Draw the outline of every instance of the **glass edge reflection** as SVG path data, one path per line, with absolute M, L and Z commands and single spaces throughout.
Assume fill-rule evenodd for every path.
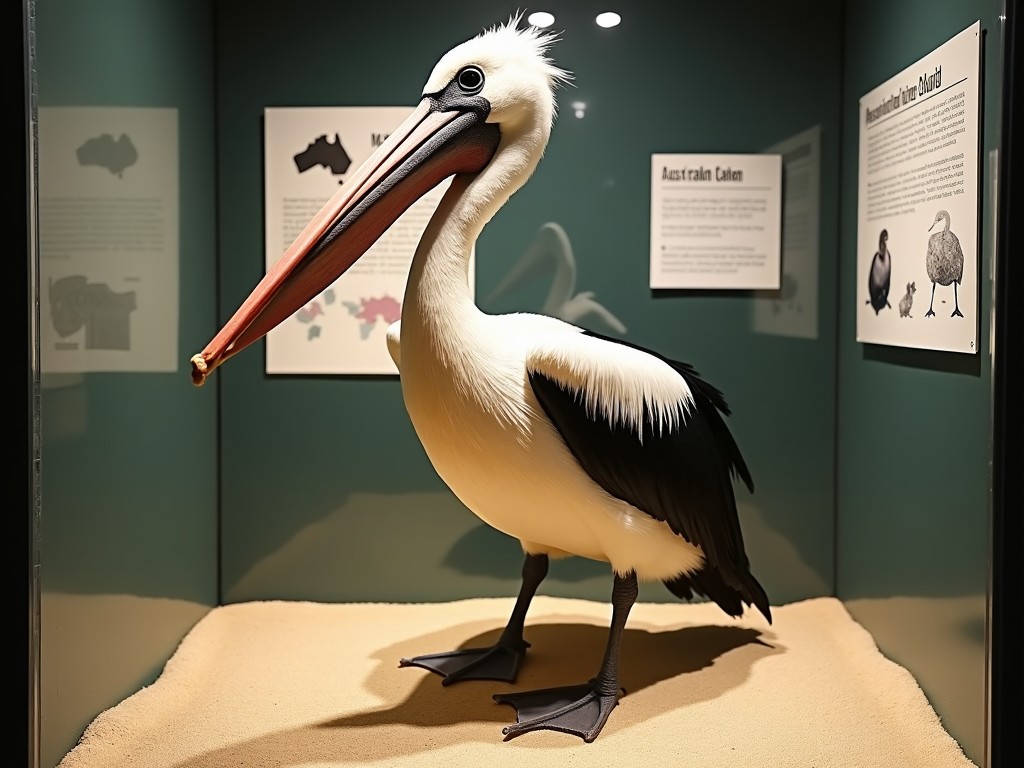
M 40 724 L 40 585 L 39 576 L 41 499 L 39 494 L 41 446 L 39 399 L 38 270 L 37 213 L 36 207 L 37 189 L 36 179 L 38 152 L 37 111 L 35 69 L 35 0 L 22 0 L 20 37 L 22 46 L 23 80 L 22 122 L 24 131 L 25 205 L 25 234 L 27 309 L 27 323 L 28 453 L 28 561 L 27 565 L 28 599 L 28 713 L 28 768 L 38 768 L 41 757 Z

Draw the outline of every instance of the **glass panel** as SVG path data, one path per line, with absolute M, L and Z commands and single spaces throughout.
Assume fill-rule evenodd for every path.
M 522 559 L 518 543 L 476 520 L 443 485 L 415 439 L 396 377 L 266 376 L 260 343 L 236 357 L 201 391 L 189 384 L 188 364 L 264 273 L 262 109 L 269 106 L 413 106 L 438 51 L 509 15 L 498 3 L 463 0 L 443 6 L 401 1 L 390 5 L 388 36 L 399 56 L 378 56 L 353 33 L 379 22 L 379 6 L 318 2 L 257 6 L 242 0 L 38 0 L 37 15 L 39 302 L 40 309 L 42 766 L 54 766 L 95 715 L 153 680 L 182 637 L 213 605 L 250 600 L 415 601 L 515 594 Z M 913 673 L 966 753 L 981 765 L 984 739 L 984 619 L 989 443 L 988 314 L 980 318 L 981 354 L 970 356 L 877 348 L 854 342 L 858 97 L 979 18 L 986 30 L 980 307 L 991 305 L 990 153 L 997 147 L 999 76 L 996 0 L 824 5 L 805 0 L 674 5 L 634 0 L 615 28 L 599 28 L 588 11 L 557 9 L 555 57 L 575 78 L 559 95 L 559 114 L 545 158 L 532 179 L 487 226 L 477 244 L 475 286 L 486 312 L 537 311 L 568 316 L 583 291 L 602 311 L 571 317 L 577 323 L 691 363 L 727 396 L 732 429 L 754 476 L 756 492 L 738 497 L 749 557 L 773 604 L 838 594 L 889 655 Z M 777 292 L 649 289 L 651 154 L 782 152 L 787 205 L 783 239 L 783 285 Z M 573 255 L 574 288 L 555 302 L 556 264 L 533 281 L 498 291 L 549 224 L 557 225 Z M 611 584 L 606 564 L 573 560 L 556 562 L 542 590 L 549 594 L 607 601 Z M 645 584 L 641 600 L 675 600 L 661 585 Z
M 39 104 L 39 251 L 42 445 L 41 606 L 42 766 L 56 765 L 96 714 L 155 678 L 183 635 L 217 602 L 217 424 L 215 399 L 194 397 L 183 352 L 208 335 L 215 321 L 215 212 L 213 156 L 212 18 L 204 2 L 81 2 L 48 0 L 37 3 L 37 84 Z
M 845 149 L 842 168 L 843 228 L 851 234 L 842 240 L 840 281 L 859 287 L 863 276 L 855 273 L 858 117 L 852 107 L 864 95 L 979 19 L 983 30 L 983 114 L 979 132 L 980 252 L 977 284 L 962 287 L 980 292 L 979 353 L 971 356 L 855 343 L 855 291 L 840 291 L 838 454 L 837 592 L 855 618 L 871 632 L 883 653 L 912 671 L 947 728 L 972 760 L 983 765 L 985 746 L 985 638 L 988 542 L 991 383 L 989 345 L 994 218 L 993 163 L 998 140 L 1001 78 L 999 2 L 859 3 L 847 9 L 844 30 L 846 104 L 852 108 L 844 116 Z M 924 247 L 919 253 L 900 253 L 900 259 L 919 259 L 924 274 Z M 916 283 L 926 301 L 932 285 L 926 280 Z

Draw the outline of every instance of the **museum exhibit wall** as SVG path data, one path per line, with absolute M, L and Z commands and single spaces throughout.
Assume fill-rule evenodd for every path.
M 854 617 L 870 631 L 882 651 L 913 673 L 952 735 L 960 742 L 968 756 L 981 765 L 985 739 L 985 640 L 991 440 L 990 314 L 994 208 L 990 156 L 998 142 L 1001 79 L 999 0 L 887 3 L 879 1 L 848 4 L 844 19 L 842 206 L 840 262 L 836 591 Z M 978 353 L 966 354 L 857 343 L 854 319 L 866 289 L 866 275 L 857 272 L 858 99 L 980 19 L 983 34 L 983 109 L 980 128 L 980 245 L 977 279 L 965 280 L 960 293 L 980 290 L 980 317 L 962 318 L 966 322 L 978 322 Z M 924 266 L 926 232 L 916 250 L 891 245 L 892 259 L 920 263 L 914 318 L 924 317 L 931 290 Z M 935 301 L 937 321 L 951 320 L 952 296 L 944 297 L 938 288 Z
M 821 148 L 820 247 L 823 254 L 837 252 L 840 14 L 811 2 L 789 4 L 794 15 L 815 15 L 818 34 L 808 37 L 763 3 L 742 2 L 726 15 L 714 4 L 633 3 L 621 27 L 601 30 L 581 4 L 555 4 L 562 40 L 551 53 L 576 79 L 558 94 L 560 111 L 546 155 L 533 178 L 485 228 L 476 252 L 476 292 L 480 307 L 491 312 L 541 309 L 552 275 L 543 275 L 531 286 L 493 300 L 490 294 L 526 251 L 543 223 L 555 221 L 565 229 L 577 261 L 577 291 L 588 291 L 626 327 L 622 335 L 590 316 L 582 324 L 690 362 L 726 394 L 733 411 L 731 425 L 754 475 L 755 493 L 738 493 L 750 560 L 774 602 L 832 594 L 835 378 L 835 260 L 828 259 L 792 292 L 756 298 L 749 291 L 650 291 L 649 284 L 651 153 L 685 152 L 756 153 L 806 131 L 819 131 Z M 223 536 L 222 596 L 225 602 L 270 599 L 413 601 L 516 594 L 523 560 L 518 543 L 482 524 L 451 495 L 428 463 L 405 414 L 397 377 L 266 376 L 262 343 L 240 353 L 212 375 L 221 385 Z M 262 115 L 266 106 L 414 106 L 440 53 L 509 16 L 509 5 L 497 2 L 392 5 L 383 30 L 375 7 L 312 2 L 258 8 L 230 0 L 217 4 L 219 202 L 222 322 L 246 296 L 264 271 Z M 581 560 L 554 562 L 542 592 L 607 601 L 611 586 L 607 565 Z M 759 310 L 796 312 L 800 306 L 803 337 L 756 329 Z M 643 600 L 675 600 L 659 583 L 642 588 Z M 380 321 L 368 339 L 383 345 L 386 323 Z M 244 30 L 230 21 L 245 14 Z
M 41 382 L 40 695 L 41 766 L 52 766 L 67 752 L 96 715 L 155 678 L 184 635 L 217 601 L 217 412 L 215 399 L 198 397 L 188 380 L 188 361 L 178 353 L 204 341 L 214 324 L 216 303 L 212 19 L 207 3 L 127 0 L 80 3 L 72 0 L 43 0 L 36 4 L 37 88 L 41 123 L 39 237 L 43 254 L 79 263 L 89 283 L 75 300 L 91 338 L 83 361 L 42 358 Z M 56 257 L 67 244 L 68 209 L 105 196 L 126 207 L 148 205 L 135 191 L 119 192 L 114 180 L 131 190 L 133 172 L 151 168 L 154 154 L 178 170 L 179 248 L 156 251 L 158 258 L 173 260 L 160 293 L 172 299 L 161 316 L 150 318 L 164 336 L 178 339 L 173 348 L 139 348 L 143 341 L 134 333 L 125 370 L 89 371 L 85 359 L 109 354 L 109 308 L 118 304 L 112 294 L 137 293 L 133 322 L 149 312 L 144 290 L 155 264 L 124 264 L 128 292 L 118 282 L 95 279 L 92 247 L 111 234 L 103 224 L 113 214 L 94 208 L 78 217 L 71 250 Z M 91 131 L 114 109 L 128 108 L 128 118 L 172 109 L 165 144 L 153 148 L 139 131 L 128 129 L 128 139 L 137 150 L 137 162 L 119 180 L 108 167 L 82 164 L 62 177 L 52 137 Z M 171 361 L 172 370 L 138 372 L 152 354 Z M 43 258 L 40 293 L 50 290 L 48 277 L 62 268 Z M 70 330 L 67 314 L 43 319 Z M 138 250 L 125 258 L 148 258 Z M 121 115 L 108 125 L 125 126 Z

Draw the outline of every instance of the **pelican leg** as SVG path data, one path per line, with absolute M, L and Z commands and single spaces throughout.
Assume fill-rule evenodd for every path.
M 500 680 L 506 682 L 514 682 L 521 662 L 529 645 L 523 636 L 526 614 L 538 587 L 547 574 L 549 563 L 548 556 L 527 554 L 523 565 L 521 589 L 509 620 L 498 641 L 492 646 L 421 655 L 409 659 L 401 658 L 399 667 L 417 666 L 443 676 L 443 686 L 466 680 Z
M 628 615 L 639 594 L 635 572 L 624 576 L 615 576 L 612 599 L 613 612 L 605 654 L 598 675 L 585 684 L 520 692 L 497 694 L 493 696 L 495 701 L 512 705 L 517 711 L 517 724 L 502 729 L 506 741 L 527 732 L 545 729 L 577 735 L 588 743 L 594 741 L 604 726 L 622 691 L 619 685 L 619 662 L 621 639 Z
M 933 281 L 932 287 L 931 300 L 930 298 L 929 310 L 926 312 L 925 317 L 934 316 L 935 314 L 933 308 L 934 297 L 935 289 L 936 284 Z
M 958 305 L 957 286 L 956 280 L 953 283 L 954 294 L 955 308 L 951 316 L 952 317 L 956 316 L 963 317 Z

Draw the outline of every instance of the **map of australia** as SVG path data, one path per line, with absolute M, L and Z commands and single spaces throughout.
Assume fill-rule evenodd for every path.
M 138 151 L 128 135 L 123 133 L 116 141 L 112 135 L 107 133 L 87 140 L 75 151 L 80 165 L 85 166 L 98 166 L 106 169 L 111 173 L 121 178 L 125 169 L 135 164 L 138 159 Z
M 300 174 L 314 167 L 319 166 L 329 169 L 333 175 L 342 175 L 347 172 L 351 164 L 351 159 L 342 144 L 339 136 L 336 132 L 333 141 L 329 141 L 326 135 L 321 135 L 304 150 L 294 155 L 293 159 Z

